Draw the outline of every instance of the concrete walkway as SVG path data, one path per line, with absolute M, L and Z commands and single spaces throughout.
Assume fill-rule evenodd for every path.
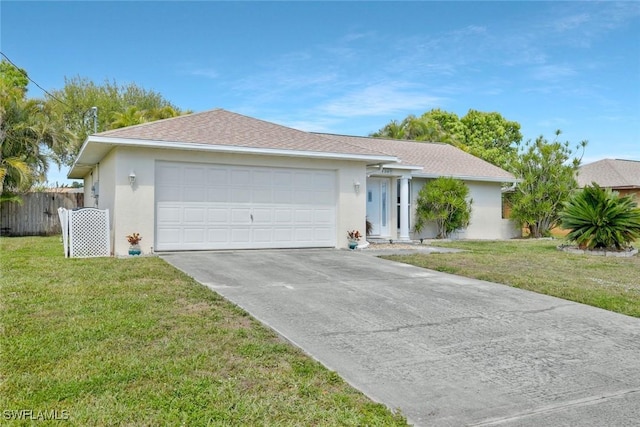
M 241 307 L 331 369 L 376 401 L 401 410 L 411 423 L 420 426 L 504 425 L 509 426 L 623 426 L 640 425 L 640 320 L 594 308 L 497 284 L 459 277 L 384 260 L 355 251 L 335 250 L 276 250 L 166 254 L 162 258 Z

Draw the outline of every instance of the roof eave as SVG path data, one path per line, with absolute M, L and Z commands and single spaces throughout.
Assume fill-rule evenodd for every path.
M 82 178 L 90 171 L 91 167 L 99 162 L 114 146 L 162 149 L 174 149 L 194 151 L 253 154 L 274 156 L 297 157 L 360 161 L 370 163 L 395 163 L 399 161 L 397 157 L 377 154 L 361 154 L 296 150 L 220 145 L 214 145 L 198 143 L 189 143 L 173 141 L 146 140 L 108 137 L 91 135 L 84 143 L 75 162 L 68 173 L 68 178 L 73 179 Z M 96 147 L 93 154 L 88 152 L 92 147 Z M 85 157 L 94 157 L 89 159 Z
M 455 174 L 449 174 L 427 173 L 414 173 L 412 177 L 423 178 L 438 178 L 443 176 L 450 177 L 466 181 L 496 182 L 503 183 L 517 183 L 523 181 L 514 177 L 502 177 L 480 176 L 474 176 Z

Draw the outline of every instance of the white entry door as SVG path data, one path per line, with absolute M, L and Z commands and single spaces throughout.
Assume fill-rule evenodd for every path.
M 385 237 L 390 235 L 389 216 L 389 196 L 390 180 L 387 178 L 367 178 L 367 219 L 371 222 L 372 226 L 371 235 Z
M 155 249 L 159 251 L 180 250 L 274 248 L 319 247 L 336 247 L 336 172 L 328 170 L 316 170 L 170 162 L 157 162 L 155 194 L 156 200 L 156 234 Z

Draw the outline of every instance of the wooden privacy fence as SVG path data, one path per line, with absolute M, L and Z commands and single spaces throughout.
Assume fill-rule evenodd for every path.
M 23 203 L 5 202 L 0 205 L 0 235 L 6 236 L 56 235 L 61 233 L 61 226 L 57 211 L 59 207 L 71 209 L 84 206 L 84 194 L 67 192 L 35 192 L 22 195 Z

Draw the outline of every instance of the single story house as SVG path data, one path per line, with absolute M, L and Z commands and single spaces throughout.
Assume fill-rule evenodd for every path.
M 611 189 L 618 192 L 622 196 L 632 194 L 636 194 L 636 200 L 640 203 L 640 161 L 617 159 L 604 159 L 592 163 L 586 164 L 580 167 L 577 174 L 576 179 L 580 188 L 582 188 L 595 182 L 601 187 Z
M 347 247 L 347 230 L 364 231 L 366 217 L 373 226 L 372 237 L 400 241 L 423 237 L 433 237 L 435 230 L 426 230 L 419 236 L 411 231 L 413 208 L 419 189 L 431 179 L 441 176 L 451 176 L 465 180 L 471 191 L 473 211 L 470 226 L 459 234 L 461 238 L 488 239 L 512 238 L 518 229 L 501 215 L 501 189 L 503 184 L 517 181 L 510 173 L 447 144 L 411 142 L 305 132 L 219 109 L 98 133 L 88 137 L 68 175 L 72 179 L 84 179 L 85 207 L 109 208 L 112 244 L 115 255 L 125 255 L 128 249 L 126 235 L 136 232 L 143 236 L 141 245 L 144 252 L 195 250 L 319 247 Z

